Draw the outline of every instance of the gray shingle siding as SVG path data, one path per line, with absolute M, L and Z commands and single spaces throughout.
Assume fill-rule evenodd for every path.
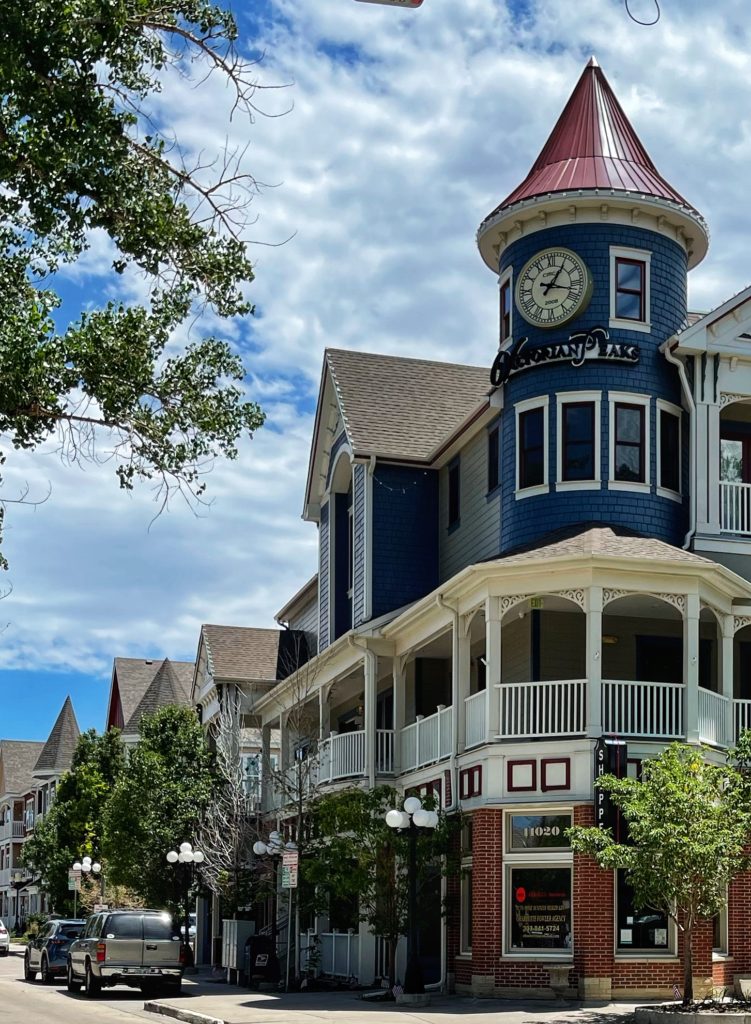
M 353 626 L 357 626 L 365 620 L 366 612 L 366 467 L 360 464 L 356 464 L 353 471 L 353 558 L 354 562 L 353 573 Z
M 319 534 L 319 607 L 318 649 L 322 652 L 329 644 L 329 508 L 329 504 L 327 501 L 321 508 Z
M 448 525 L 448 468 L 444 467 L 439 474 L 439 572 L 440 582 L 448 579 L 465 567 L 498 554 L 500 531 L 500 492 L 497 488 L 491 497 L 487 497 L 487 430 L 482 430 L 460 452 L 460 523 L 449 532 Z

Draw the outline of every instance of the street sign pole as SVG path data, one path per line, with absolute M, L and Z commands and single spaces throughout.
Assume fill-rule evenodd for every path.
M 299 854 L 297 850 L 285 850 L 282 857 L 282 887 L 289 890 L 288 905 L 287 961 L 286 966 L 285 991 L 289 992 L 290 978 L 292 931 L 292 913 L 293 891 L 298 885 L 298 876 Z

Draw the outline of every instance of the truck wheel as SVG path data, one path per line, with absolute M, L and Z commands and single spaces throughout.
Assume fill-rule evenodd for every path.
M 50 971 L 47 957 L 43 955 L 41 962 L 41 980 L 44 985 L 51 985 L 54 981 L 54 977 Z
M 70 961 L 69 963 L 68 961 L 66 981 L 67 990 L 72 993 L 78 993 L 81 989 L 81 982 L 75 979 Z
M 84 991 L 87 997 L 91 998 L 95 998 L 100 995 L 102 986 L 101 980 L 95 977 L 92 972 L 90 963 L 87 962 L 84 985 Z

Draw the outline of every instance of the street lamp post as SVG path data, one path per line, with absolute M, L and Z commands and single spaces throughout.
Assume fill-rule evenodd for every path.
M 73 865 L 73 871 L 79 872 L 79 879 L 82 875 L 100 878 L 100 899 L 103 903 L 104 893 L 104 876 L 102 866 L 99 862 L 95 861 L 89 856 L 84 856 L 80 861 L 76 861 Z M 74 918 L 76 917 L 77 909 L 77 894 L 78 890 L 77 885 L 74 888 Z
M 190 899 L 190 892 L 194 876 L 195 866 L 204 862 L 205 856 L 201 850 L 194 849 L 191 843 L 187 842 L 180 843 L 179 850 L 173 850 L 167 853 L 166 860 L 171 865 L 182 864 L 184 908 L 184 940 L 186 963 L 186 967 L 192 967 L 194 963 L 194 957 L 189 935 Z
M 296 844 L 292 842 L 285 843 L 280 833 L 277 830 L 270 832 L 268 842 L 256 841 L 253 846 L 253 852 L 258 857 L 272 857 L 274 890 L 273 933 L 274 948 L 276 952 L 277 932 L 277 886 L 278 876 L 277 869 L 278 859 L 287 850 L 297 850 Z M 292 887 L 290 887 L 288 901 L 287 942 L 287 949 L 285 983 L 285 991 L 289 991 L 292 926 Z
M 407 927 L 407 960 L 405 973 L 404 990 L 405 994 L 421 994 L 425 992 L 423 977 L 418 954 L 417 913 L 417 836 L 431 832 L 438 825 L 438 816 L 437 812 L 423 808 L 420 800 L 416 797 L 408 797 L 404 801 L 402 810 L 390 809 L 385 816 L 386 824 L 400 834 L 406 834 L 409 842 L 408 851 L 408 904 Z
M 31 876 L 24 872 L 19 870 L 14 870 L 11 876 L 11 884 L 15 892 L 15 920 L 14 927 L 17 934 L 21 934 L 19 931 L 20 907 L 20 891 L 25 887 L 29 885 L 32 880 Z

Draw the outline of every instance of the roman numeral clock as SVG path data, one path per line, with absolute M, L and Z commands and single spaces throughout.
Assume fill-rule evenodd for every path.
M 532 325 L 543 328 L 554 328 L 569 322 L 586 309 L 592 294 L 592 277 L 586 265 L 578 255 L 569 249 L 556 247 L 542 250 L 529 260 L 520 273 L 516 287 L 516 304 L 523 317 Z

